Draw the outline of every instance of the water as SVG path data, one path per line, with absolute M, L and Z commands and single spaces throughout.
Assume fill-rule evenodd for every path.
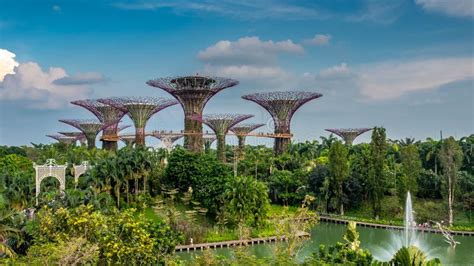
M 431 258 L 435 257 L 440 258 L 443 265 L 474 265 L 474 237 L 462 236 L 455 236 L 455 239 L 461 243 L 454 249 L 449 246 L 444 240 L 443 236 L 439 234 L 423 233 L 418 233 L 417 239 L 425 246 L 429 247 L 428 257 Z M 387 251 L 393 244 L 394 239 L 403 239 L 404 231 L 390 230 L 361 227 L 356 227 L 360 235 L 361 247 L 370 251 L 376 259 L 383 261 L 387 261 L 394 255 Z M 297 258 L 299 261 L 303 261 L 305 257 L 310 256 L 313 252 L 317 252 L 320 244 L 329 245 L 333 245 L 337 242 L 343 242 L 342 238 L 346 230 L 346 225 L 327 223 L 320 223 L 313 228 L 311 232 L 311 237 L 304 245 Z M 248 248 L 251 253 L 259 258 L 272 256 L 273 248 L 273 244 L 251 246 Z M 216 254 L 227 256 L 232 256 L 232 249 L 228 248 L 214 250 Z M 200 251 L 186 253 L 178 253 L 181 258 L 186 260 L 190 260 L 193 254 L 200 253 Z M 403 246 L 403 241 L 400 241 L 400 245 Z

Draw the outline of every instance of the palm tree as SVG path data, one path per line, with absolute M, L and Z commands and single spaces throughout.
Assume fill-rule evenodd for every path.
M 7 220 L 11 218 L 15 213 L 14 211 L 8 211 L 0 214 L 0 252 L 2 252 L 8 256 L 9 257 L 15 257 L 16 255 L 12 248 L 6 243 L 6 241 L 10 236 L 14 235 L 18 235 L 20 232 L 19 230 L 8 225 L 7 224 Z

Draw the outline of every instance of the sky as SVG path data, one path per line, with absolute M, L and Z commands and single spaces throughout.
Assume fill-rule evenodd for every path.
M 55 142 L 44 134 L 75 130 L 57 119 L 94 118 L 87 110 L 70 104 L 71 100 L 117 96 L 149 96 L 170 98 L 170 94 L 144 84 L 147 80 L 161 77 L 197 74 L 228 77 L 239 81 L 240 85 L 222 91 L 208 102 L 203 114 L 220 113 L 241 113 L 255 115 L 246 122 L 266 123 L 260 132 L 272 132 L 269 114 L 255 103 L 241 99 L 242 95 L 257 92 L 296 90 L 318 92 L 325 96 L 308 103 L 299 109 L 292 121 L 293 140 L 298 142 L 330 135 L 324 128 L 350 128 L 384 126 L 390 139 L 412 137 L 420 141 L 430 137 L 439 139 L 440 135 L 460 137 L 474 133 L 474 4 L 473 0 L 359 0 L 283 1 L 279 0 L 247 1 L 215 0 L 193 1 L 174 0 L 98 1 L 70 0 L 66 1 L 0 0 L 0 134 L 0 145 L 24 145 Z M 183 113 L 180 106 L 172 106 L 154 115 L 147 125 L 147 130 L 183 130 Z M 260 138 L 248 138 L 248 144 L 268 144 L 273 141 Z M 370 133 L 361 136 L 356 142 L 370 142 Z M 235 137 L 228 137 L 228 144 L 238 143 Z M 152 145 L 158 145 L 156 140 L 146 139 Z M 123 124 L 131 124 L 130 118 L 125 118 Z

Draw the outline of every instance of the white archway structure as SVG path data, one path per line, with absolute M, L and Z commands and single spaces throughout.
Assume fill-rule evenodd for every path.
M 76 185 L 78 182 L 79 177 L 85 173 L 88 169 L 92 168 L 88 161 L 84 161 L 79 165 L 73 165 L 74 173 L 74 179 Z
M 34 162 L 33 167 L 35 168 L 36 174 L 36 205 L 38 205 L 38 199 L 40 192 L 41 187 L 41 183 L 45 178 L 50 177 L 54 177 L 59 181 L 60 185 L 60 190 L 63 194 L 65 190 L 66 180 L 65 178 L 67 165 L 57 165 L 54 159 L 47 159 L 45 165 L 36 165 Z

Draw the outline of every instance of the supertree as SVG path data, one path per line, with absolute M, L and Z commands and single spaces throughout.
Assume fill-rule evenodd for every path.
M 173 134 L 167 133 L 163 131 L 153 131 L 150 135 L 160 140 L 163 147 L 164 148 L 169 152 L 172 150 L 174 142 L 175 142 L 183 137 L 184 135 L 177 134 Z
M 178 103 L 177 101 L 170 99 L 159 98 L 149 97 L 114 97 L 112 98 L 98 99 L 99 102 L 110 105 L 127 113 L 133 122 L 135 127 L 136 133 L 136 137 L 135 144 L 141 146 L 145 146 L 145 130 L 146 124 L 152 115 L 170 106 L 174 105 Z
M 304 104 L 314 99 L 322 97 L 322 94 L 314 92 L 292 91 L 282 91 L 278 92 L 274 92 L 258 93 L 242 96 L 243 99 L 250 100 L 260 105 L 270 113 L 273 119 L 276 134 L 275 138 L 274 149 L 276 155 L 282 154 L 287 149 L 290 142 L 291 132 L 290 128 L 291 120 L 296 111 Z
M 86 137 L 83 132 L 82 132 L 76 131 L 78 132 L 57 132 L 60 134 L 68 137 L 72 137 L 79 141 L 81 145 L 85 145 L 86 143 Z
M 204 136 L 203 139 L 204 145 L 204 149 L 206 153 L 208 153 L 212 144 L 216 139 L 216 136 Z
M 344 140 L 346 145 L 352 145 L 353 142 L 357 137 L 366 132 L 372 130 L 372 128 L 346 128 L 344 129 L 324 129 L 327 131 L 335 134 L 342 138 Z
M 196 116 L 202 116 L 203 110 L 207 102 L 216 94 L 222 90 L 237 85 L 238 81 L 232 79 L 216 77 L 197 76 L 169 77 L 146 81 L 148 85 L 162 89 L 174 96 L 179 101 L 184 111 L 184 129 L 185 133 L 192 133 L 185 135 L 184 144 L 186 149 L 196 152 L 201 152 L 203 147 L 202 126 L 202 122 L 192 118 Z
M 61 143 L 63 143 L 67 145 L 73 144 L 77 139 L 73 137 L 70 137 L 62 135 L 46 135 L 46 136 L 54 139 Z
M 128 136 L 119 136 L 119 139 L 123 141 L 127 147 L 132 147 L 135 143 L 135 136 L 130 136 L 126 135 Z
M 238 123 L 249 118 L 253 117 L 253 115 L 239 114 L 210 114 L 203 116 L 196 116 L 192 119 L 197 119 L 204 123 L 211 128 L 214 132 L 217 138 L 217 153 L 218 159 L 225 163 L 225 159 L 226 161 L 225 154 L 225 137 L 229 130 L 231 128 Z
M 254 130 L 264 125 L 265 124 L 260 124 L 251 123 L 247 124 L 238 124 L 232 127 L 230 130 L 231 131 L 236 135 L 238 139 L 238 143 L 239 157 L 243 156 L 243 153 L 245 149 L 245 140 L 248 134 Z
M 121 125 L 123 126 L 118 126 L 117 130 L 117 134 L 118 133 L 126 129 L 131 127 L 131 125 Z
M 110 124 L 111 125 L 103 129 L 102 138 L 102 148 L 108 150 L 116 150 L 118 137 L 117 138 L 118 129 L 118 125 L 121 119 L 122 119 L 126 112 L 122 110 L 106 104 L 100 102 L 96 100 L 90 99 L 86 99 L 84 100 L 79 100 L 71 101 L 71 105 L 72 104 L 83 107 L 91 112 L 102 122 L 106 124 Z
M 105 124 L 102 122 L 96 120 L 86 119 L 63 119 L 59 120 L 59 121 L 70 125 L 76 128 L 82 132 L 85 136 L 87 140 L 88 148 L 88 149 L 92 149 L 95 148 L 95 142 L 97 134 L 103 129 L 108 126 L 110 126 L 110 124 Z

